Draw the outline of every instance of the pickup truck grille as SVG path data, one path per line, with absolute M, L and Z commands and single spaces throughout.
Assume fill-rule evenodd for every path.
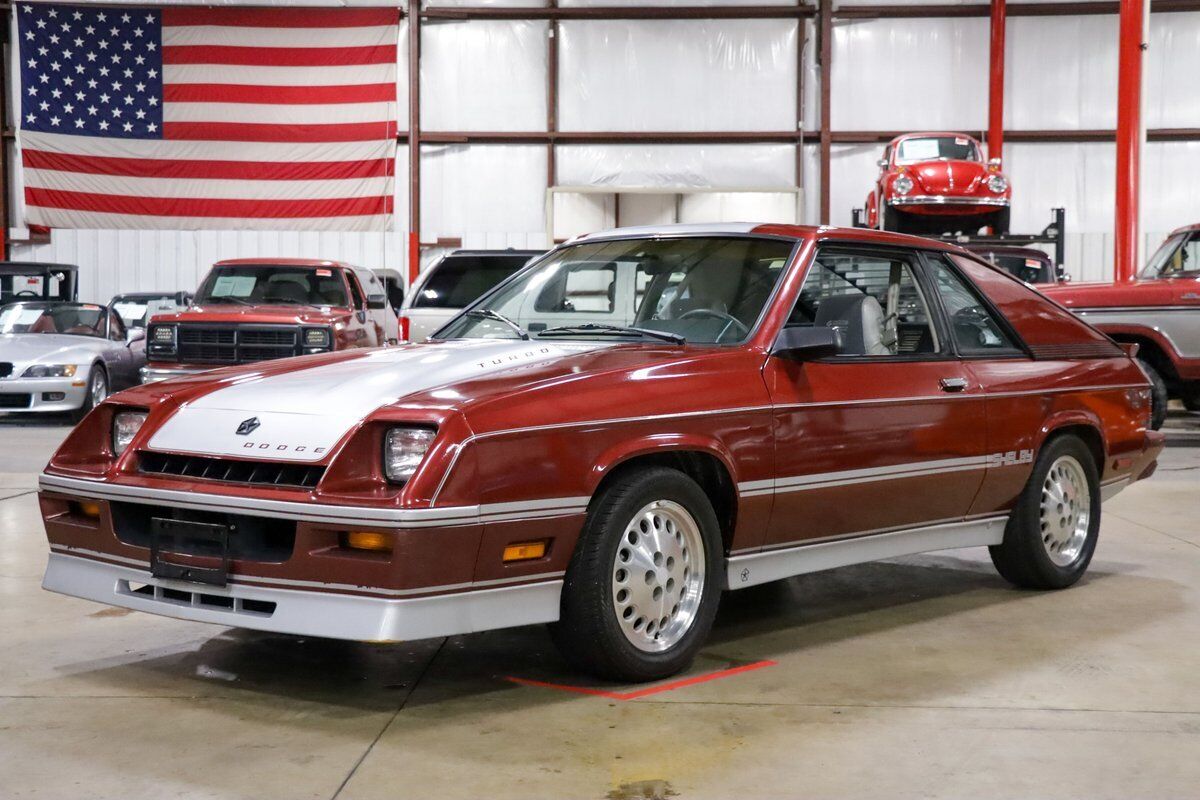
M 285 488 L 314 488 L 324 474 L 325 466 L 266 461 L 247 461 L 141 451 L 139 455 L 139 468 L 142 473 L 219 481 L 258 486 L 271 486 Z
M 225 364 L 240 364 L 293 356 L 301 354 L 301 340 L 298 326 L 211 326 L 192 324 L 181 324 L 178 329 L 178 361 L 184 363 Z

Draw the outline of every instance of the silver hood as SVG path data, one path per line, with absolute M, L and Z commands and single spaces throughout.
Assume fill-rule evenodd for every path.
M 34 364 L 62 364 L 89 365 L 114 343 L 102 339 L 78 335 L 17 333 L 0 335 L 0 362 L 13 362 L 12 377 L 18 377 L 25 369 Z

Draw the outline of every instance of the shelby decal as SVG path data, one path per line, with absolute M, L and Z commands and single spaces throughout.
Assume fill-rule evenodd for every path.
M 987 467 L 997 467 L 1010 466 L 1029 463 L 1033 462 L 1033 450 L 1024 449 L 1019 451 L 1010 451 L 1006 453 L 998 453 L 987 455 Z

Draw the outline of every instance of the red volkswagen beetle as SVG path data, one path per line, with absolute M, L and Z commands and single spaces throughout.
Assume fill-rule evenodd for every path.
M 920 132 L 895 137 L 887 146 L 879 162 L 880 174 L 866 201 L 867 226 L 878 229 L 921 234 L 972 233 L 986 225 L 999 235 L 1009 231 L 1011 189 L 1008 180 L 1001 171 L 999 158 L 984 162 L 980 143 L 970 135 L 948 132 Z
M 684 669 L 706 640 L 723 592 L 819 570 L 931 550 L 987 546 L 1000 575 L 1019 586 L 1064 589 L 1084 575 L 1097 543 L 1103 500 L 1153 471 L 1164 437 L 1147 429 L 1151 401 L 1146 377 L 1122 348 L 1028 286 L 957 247 L 926 239 L 864 230 L 740 224 L 620 230 L 583 237 L 554 250 L 494 288 L 422 344 L 332 352 L 234 367 L 138 387 L 105 400 L 68 437 L 41 477 L 40 503 L 51 550 L 43 586 L 51 591 L 176 618 L 301 635 L 379 641 L 436 637 L 547 622 L 565 657 L 582 669 L 622 680 L 656 679 Z

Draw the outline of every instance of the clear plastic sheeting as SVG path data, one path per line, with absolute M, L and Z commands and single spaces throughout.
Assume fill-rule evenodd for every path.
M 796 6 L 796 0 L 559 0 L 558 5 L 562 7 L 614 7 L 643 6 L 652 5 L 658 7 L 700 7 L 723 6 Z
M 987 120 L 988 40 L 988 18 L 938 19 L 894 19 L 841 20 L 834 23 L 831 115 L 833 130 L 978 130 Z
M 422 23 L 421 78 L 421 125 L 424 130 L 450 131 L 545 131 L 547 127 L 546 90 L 548 22 L 542 21 L 495 21 L 489 20 L 455 21 L 429 20 Z
M 421 240 L 431 242 L 441 238 L 461 238 L 464 248 L 540 247 L 545 245 L 545 202 L 547 163 L 547 148 L 541 145 L 447 145 L 423 147 L 421 163 L 422 183 Z
M 790 145 L 762 144 L 717 145 L 564 145 L 557 148 L 558 185 L 563 186 L 613 186 L 617 191 L 621 187 L 741 188 L 748 189 L 795 188 L 795 147 Z
M 1116 119 L 1116 100 L 1118 24 L 1116 15 L 1062 17 L 1017 17 L 1009 19 L 1006 40 L 1005 123 L 1009 129 L 1077 129 L 1114 128 Z
M 1151 15 L 1149 45 L 1143 67 L 1146 84 L 1145 122 L 1148 128 L 1171 127 L 1200 127 L 1200 17 L 1200 13 L 1160 13 Z M 1200 203 L 1195 203 L 1194 214 L 1200 218 Z M 1115 37 L 1111 46 L 1116 49 Z
M 708 192 L 704 193 L 680 195 L 677 220 L 684 223 L 725 222 L 748 221 L 752 222 L 793 224 L 797 222 L 797 204 L 800 200 L 799 193 L 765 192 Z
M 559 26 L 561 41 L 560 96 L 560 129 L 566 131 L 790 131 L 796 128 L 797 22 L 787 20 L 762 19 L 756 20 L 647 20 L 563 21 Z

